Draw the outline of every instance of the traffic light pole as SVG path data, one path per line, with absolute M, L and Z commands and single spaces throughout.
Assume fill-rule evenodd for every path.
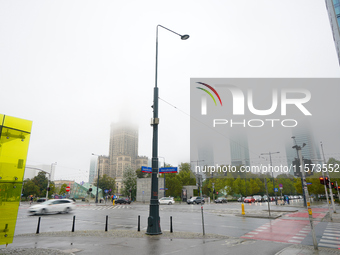
M 307 206 L 310 224 L 312 233 L 314 248 L 314 250 L 318 250 L 317 240 L 316 238 L 313 221 L 312 210 L 310 204 L 310 200 L 308 191 L 307 184 L 305 176 L 305 171 L 304 164 L 301 151 L 302 148 L 300 146 L 296 145 L 292 147 L 297 150 L 297 151 L 300 161 L 300 169 L 302 177 L 303 183 L 303 188 L 307 203 Z
M 327 168 L 327 175 L 329 182 L 328 184 L 330 192 L 331 200 L 334 214 L 335 212 L 336 214 L 336 211 L 334 201 L 332 189 L 331 184 L 330 175 L 329 177 L 328 166 Z M 321 141 L 321 146 L 324 162 L 326 164 L 327 164 L 325 158 L 324 154 L 323 145 Z
M 336 180 L 336 184 L 338 195 L 338 199 L 340 203 L 340 200 L 339 187 L 337 182 Z
M 328 195 L 327 187 L 326 186 L 328 185 L 324 184 L 326 199 L 327 199 L 327 203 L 330 216 L 331 221 L 333 220 L 332 217 L 332 212 L 330 206 Z M 324 173 L 323 171 L 322 174 L 323 177 L 325 182 Z

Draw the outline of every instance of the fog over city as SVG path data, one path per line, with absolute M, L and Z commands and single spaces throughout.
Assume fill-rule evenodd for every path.
M 51 164 L 57 161 L 55 179 L 66 179 L 87 182 L 92 154 L 108 155 L 111 122 L 128 121 L 139 125 L 139 155 L 151 157 L 152 147 L 152 129 L 149 122 L 152 117 L 153 91 L 155 84 L 155 62 L 156 26 L 160 24 L 180 34 L 190 34 L 187 41 L 159 27 L 158 83 L 159 91 L 159 155 L 168 163 L 176 166 L 182 162 L 190 162 L 190 78 L 268 78 L 318 78 L 340 77 L 340 70 L 330 25 L 324 1 L 291 0 L 287 1 L 260 0 L 254 1 L 173 1 L 169 2 L 148 1 L 0 1 L 0 82 L 1 90 L 0 113 L 34 121 L 27 160 L 28 165 Z M 319 131 L 317 140 L 324 142 L 325 155 L 339 156 L 339 147 L 326 132 L 324 138 Z M 331 130 L 330 134 L 339 133 L 339 126 L 325 127 L 315 126 L 316 129 Z M 338 103 L 326 103 L 330 113 L 338 112 Z M 264 147 L 257 151 L 252 144 L 252 151 L 266 152 Z M 279 150 L 270 144 L 268 150 Z

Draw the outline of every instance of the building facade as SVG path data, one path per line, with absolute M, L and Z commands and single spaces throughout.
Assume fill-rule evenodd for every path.
M 139 169 L 143 166 L 148 166 L 148 157 L 144 156 L 138 156 L 138 127 L 132 124 L 121 122 L 123 123 L 111 123 L 110 135 L 109 156 L 98 156 L 95 163 L 91 162 L 90 173 L 90 179 L 89 183 L 96 185 L 94 182 L 97 178 L 99 168 L 99 175 L 102 177 L 104 174 L 110 177 L 115 179 L 116 183 L 116 192 L 121 194 L 124 187 L 123 184 L 123 175 L 125 170 L 131 168 L 135 170 Z M 92 169 L 92 165 L 96 164 L 94 172 Z
M 325 0 L 329 18 L 334 40 L 337 53 L 338 57 L 339 65 L 340 63 L 340 0 Z
M 230 145 L 231 165 L 234 166 L 238 166 L 242 165 L 246 166 L 250 166 L 249 151 L 248 140 L 247 135 L 245 131 L 241 132 L 242 131 L 233 131 L 230 136 Z
M 319 145 L 316 141 L 314 134 L 308 123 L 303 123 L 298 127 L 294 128 L 292 131 L 292 137 L 296 138 L 287 140 L 285 146 L 286 150 L 287 162 L 288 165 L 291 165 L 294 160 L 298 157 L 296 149 L 292 148 L 295 144 L 295 140 L 297 145 L 302 147 L 304 143 L 305 145 L 301 151 L 303 159 L 311 160 L 314 164 L 318 163 L 319 165 L 323 163 L 319 149 Z M 289 174 L 293 175 L 295 174 L 292 168 Z

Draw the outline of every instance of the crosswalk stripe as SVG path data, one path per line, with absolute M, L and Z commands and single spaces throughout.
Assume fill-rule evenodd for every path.
M 325 239 L 321 239 L 320 242 L 323 242 L 336 244 L 340 245 L 340 240 L 336 241 Z
M 340 245 L 331 245 L 333 244 L 324 243 L 320 242 L 319 245 L 320 246 L 331 248 L 335 248 L 339 249 L 340 247 Z
M 336 236 L 340 237 L 340 234 L 326 233 L 322 234 L 328 236 Z
M 339 240 L 339 244 L 340 242 L 340 238 L 338 237 L 326 236 L 322 236 L 322 238 L 328 239 Z

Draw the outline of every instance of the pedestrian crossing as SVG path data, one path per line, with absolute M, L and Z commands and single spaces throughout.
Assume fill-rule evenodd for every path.
M 321 247 L 335 248 L 340 249 L 340 223 L 328 223 L 326 228 L 320 240 L 318 245 Z
M 109 206 L 78 206 L 77 205 L 76 210 L 111 210 L 118 209 L 116 210 L 123 209 L 131 209 L 132 207 L 133 206 L 125 205 L 114 205 Z

